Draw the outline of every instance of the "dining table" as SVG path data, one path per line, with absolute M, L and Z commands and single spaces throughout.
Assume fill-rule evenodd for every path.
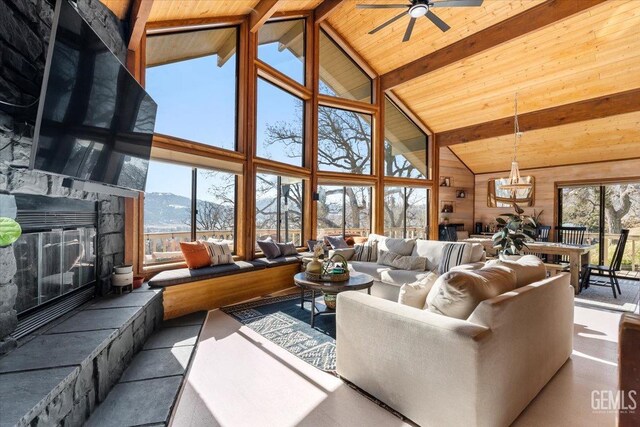
M 571 285 L 573 286 L 576 294 L 579 292 L 580 272 L 583 266 L 589 264 L 589 257 L 590 253 L 593 249 L 597 248 L 597 244 L 588 244 L 574 245 L 555 242 L 542 242 L 537 241 L 533 242 L 527 242 L 523 252 L 526 254 L 539 254 L 567 256 L 569 260 L 569 269 Z M 494 242 L 491 238 L 483 237 L 472 237 L 461 241 L 473 243 L 479 243 L 483 245 L 488 256 L 496 256 L 498 251 L 494 246 Z

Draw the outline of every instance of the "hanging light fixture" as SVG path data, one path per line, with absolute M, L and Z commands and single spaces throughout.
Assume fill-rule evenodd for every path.
M 532 184 L 521 179 L 517 157 L 517 150 L 518 142 L 522 135 L 519 128 L 517 102 L 517 94 L 516 92 L 514 104 L 514 136 L 513 159 L 511 165 L 511 171 L 507 183 L 500 186 L 501 189 L 507 190 L 511 191 L 513 198 L 516 194 L 516 191 L 520 190 L 531 189 Z

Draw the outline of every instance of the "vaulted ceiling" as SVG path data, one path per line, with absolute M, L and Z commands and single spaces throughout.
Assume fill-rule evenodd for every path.
M 154 0 L 149 17 L 149 22 L 228 16 L 246 15 L 268 3 L 278 12 L 333 6 L 326 22 L 382 77 L 383 87 L 393 92 L 428 127 L 475 173 L 508 170 L 512 153 L 513 106 L 514 94 L 518 92 L 519 110 L 526 124 L 519 151 L 522 167 L 531 168 L 640 157 L 640 9 L 636 0 L 485 0 L 481 7 L 441 8 L 433 11 L 452 27 L 445 34 L 426 19 L 418 19 L 410 42 L 401 42 L 409 19 L 403 17 L 372 36 L 370 30 L 398 14 L 396 9 L 369 10 L 355 9 L 358 3 L 404 3 L 404 0 L 282 0 L 275 2 L 266 0 L 202 1 Z M 122 19 L 128 14 L 127 0 L 102 0 Z

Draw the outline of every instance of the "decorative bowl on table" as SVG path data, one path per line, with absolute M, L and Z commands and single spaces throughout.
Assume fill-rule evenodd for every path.
M 305 276 L 307 280 L 321 282 L 341 282 L 349 280 L 350 276 L 346 259 L 341 254 L 334 254 L 331 258 L 325 261 L 320 272 L 310 271 L 307 269 Z

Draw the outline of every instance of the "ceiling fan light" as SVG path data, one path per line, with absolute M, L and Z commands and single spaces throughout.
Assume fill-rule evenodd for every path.
M 419 17 L 425 16 L 428 11 L 428 6 L 424 4 L 417 4 L 412 6 L 409 10 L 409 15 L 413 18 L 421 18 Z

